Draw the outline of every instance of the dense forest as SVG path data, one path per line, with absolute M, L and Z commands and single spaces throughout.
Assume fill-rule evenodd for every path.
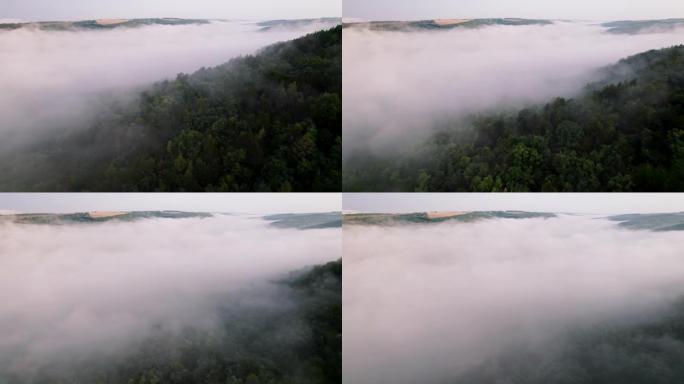
M 570 99 L 558 98 L 545 105 L 521 110 L 516 113 L 503 113 L 473 118 L 470 123 L 456 122 L 437 132 L 428 140 L 397 159 L 363 153 L 355 153 L 344 163 L 344 189 L 348 191 L 564 191 L 684 191 L 684 45 L 670 48 L 650 51 L 624 59 L 615 65 L 604 69 L 602 81 L 588 85 L 580 96 Z
M 340 191 L 341 184 L 341 26 L 270 46 L 253 55 L 236 58 L 221 66 L 201 69 L 192 74 L 179 74 L 175 80 L 159 82 L 140 93 L 134 102 L 108 102 L 89 127 L 73 127 L 3 155 L 0 159 L 0 190 L 15 191 Z
M 17 375 L 0 374 L 0 382 L 16 384 L 30 383 L 41 384 L 83 383 L 96 384 L 304 384 L 341 383 L 342 322 L 341 281 L 342 269 L 341 260 L 293 273 L 277 283 L 280 297 L 276 299 L 277 305 L 252 299 L 229 298 L 219 313 L 222 324 L 218 329 L 207 330 L 188 328 L 179 333 L 160 329 L 123 356 L 104 357 L 95 355 L 85 360 L 73 361 L 69 366 L 49 366 L 31 374 Z

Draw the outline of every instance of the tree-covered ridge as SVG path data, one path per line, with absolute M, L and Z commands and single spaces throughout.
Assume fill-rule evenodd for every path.
M 536 19 L 504 18 L 484 18 L 482 19 L 438 19 L 411 21 L 379 21 L 361 22 L 345 23 L 344 28 L 358 28 L 376 31 L 404 31 L 427 30 L 448 30 L 456 28 L 478 28 L 487 26 L 502 25 L 514 26 L 529 25 L 549 25 L 554 23 L 550 20 Z
M 280 228 L 292 228 L 304 230 L 310 229 L 339 228 L 342 226 L 342 212 L 329 212 L 327 213 L 299 213 L 277 214 L 264 216 L 263 219 L 271 222 L 270 225 Z
M 44 30 L 45 31 L 63 31 L 86 30 L 102 30 L 120 28 L 134 28 L 153 25 L 189 25 L 196 24 L 198 25 L 211 23 L 209 19 L 192 19 L 170 18 L 142 18 L 140 19 L 112 19 L 92 20 L 70 21 L 50 21 L 17 23 L 0 23 L 0 31 L 5 30 L 12 30 L 24 28 Z
M 658 33 L 684 27 L 684 19 L 665 19 L 663 20 L 638 20 L 616 21 L 604 23 L 601 25 L 607 28 L 609 33 L 624 34 L 633 34 L 654 32 Z
M 266 31 L 278 28 L 286 28 L 303 27 L 308 26 L 313 24 L 330 25 L 331 27 L 342 23 L 342 18 L 326 17 L 325 18 L 305 19 L 282 19 L 263 21 L 256 24 L 257 26 L 261 27 L 260 31 Z
M 676 213 L 641 214 L 627 214 L 611 216 L 607 219 L 618 222 L 619 227 L 636 230 L 669 231 L 679 231 L 684 230 L 684 212 L 680 212 Z
M 102 223 L 112 221 L 126 221 L 128 222 L 154 218 L 174 219 L 195 218 L 211 218 L 215 214 L 204 212 L 193 212 L 171 211 L 167 210 L 165 211 L 144 211 L 122 212 L 108 212 L 104 211 L 67 213 L 24 213 L 4 215 L 0 215 L 0 223 L 33 224 L 60 225 L 92 223 Z
M 55 384 L 78 383 L 111 384 L 341 384 L 342 322 L 342 264 L 338 261 L 295 272 L 277 283 L 281 296 L 271 298 L 278 304 L 264 303 L 259 300 L 229 299 L 219 314 L 221 325 L 216 329 L 187 328 L 180 333 L 160 328 L 123 357 L 115 356 L 110 359 L 95 355 L 84 361 L 73 361 L 73 365 L 46 367 L 29 375 L 6 374 L 0 371 L 0 382 L 18 384 Z
M 141 18 L 137 19 L 107 19 L 71 21 L 54 21 L 22 22 L 0 23 L 0 31 L 5 30 L 12 30 L 25 28 L 32 29 L 37 29 L 45 31 L 68 31 L 91 30 L 105 30 L 121 28 L 136 28 L 145 26 L 162 25 L 199 25 L 208 24 L 214 22 L 229 22 L 229 20 L 215 19 L 193 19 L 171 18 Z M 314 24 L 317 24 L 333 26 L 341 23 L 341 18 L 315 18 L 311 19 L 284 19 L 260 21 L 255 23 L 261 31 L 265 31 L 280 27 L 281 28 L 304 27 Z
M 462 212 L 439 211 L 435 212 L 395 213 L 361 213 L 345 214 L 343 218 L 344 225 L 394 225 L 417 224 L 427 224 L 448 222 L 456 222 L 469 223 L 483 220 L 494 219 L 521 219 L 540 218 L 545 219 L 557 217 L 556 213 L 515 211 L 484 211 Z
M 453 127 L 439 131 L 408 155 L 392 160 L 359 153 L 345 162 L 344 188 L 349 191 L 371 190 L 380 191 L 576 191 L 684 191 L 684 45 L 666 49 L 649 51 L 626 59 L 605 70 L 605 81 L 590 85 L 582 95 L 572 99 L 558 98 L 543 106 L 524 109 L 515 114 L 505 113 L 477 118 L 471 124 L 455 123 Z
M 214 68 L 203 68 L 191 75 L 181 74 L 173 81 L 163 81 L 144 91 L 133 105 L 110 104 L 108 111 L 88 128 L 54 137 L 0 159 L 0 189 L 10 191 L 340 191 L 341 184 L 341 26 L 270 46 L 255 55 L 240 57 Z

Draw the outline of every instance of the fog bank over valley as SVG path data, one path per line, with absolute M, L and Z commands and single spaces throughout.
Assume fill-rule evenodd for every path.
M 143 21 L 131 20 L 135 27 L 117 26 L 122 20 L 112 20 L 102 28 L 94 22 L 84 22 L 85 28 L 73 27 L 72 22 L 53 25 L 27 25 L 14 29 L 0 29 L 0 54 L 3 58 L 0 85 L 3 89 L 0 99 L 0 133 L 8 139 L 3 141 L 7 145 L 16 145 L 9 138 L 22 142 L 39 140 L 47 134 L 82 127 L 92 119 L 117 108 L 117 102 L 123 107 L 136 99 L 138 90 L 156 81 L 175 78 L 178 73 L 191 73 L 203 67 L 216 66 L 238 56 L 255 53 L 258 49 L 276 42 L 292 39 L 334 25 L 336 18 L 295 22 L 263 23 L 243 21 L 207 21 L 168 25 L 153 23 L 138 26 Z M 150 19 L 165 22 L 182 19 Z
M 400 24 L 348 25 L 344 30 L 343 64 L 344 72 L 343 116 L 345 161 L 357 150 L 383 155 L 402 154 L 440 128 L 466 129 L 470 117 L 491 112 L 514 111 L 519 108 L 548 101 L 555 97 L 571 97 L 581 92 L 586 84 L 601 79 L 600 69 L 628 56 L 652 49 L 657 49 L 684 43 L 684 29 L 680 22 L 630 23 L 601 23 L 554 21 L 550 25 L 531 20 L 529 25 L 499 25 L 503 23 L 528 23 L 519 19 L 488 19 L 483 22 L 493 24 L 474 27 L 451 27 L 441 20 Z
M 656 369 L 667 380 L 682 377 L 675 362 L 684 350 L 684 344 L 676 328 L 681 315 L 680 297 L 684 294 L 684 266 L 680 252 L 684 239 L 683 214 L 604 216 L 510 212 L 433 212 L 422 214 L 382 215 L 345 215 L 344 242 L 344 383 L 367 383 L 491 383 L 508 381 L 520 383 L 615 382 L 631 376 L 638 382 L 652 382 Z
M 265 219 L 259 216 L 215 214 L 92 212 L 84 214 L 56 216 L 44 215 L 5 216 L 0 219 L 0 370 L 0 378 L 15 378 L 19 382 L 31 382 L 30 377 L 72 380 L 97 370 L 100 364 L 110 371 L 140 348 L 152 348 L 147 338 L 154 336 L 169 344 L 163 350 L 171 354 L 178 346 L 171 340 L 182 334 L 186 344 L 201 339 L 197 334 L 188 336 L 181 332 L 208 332 L 212 337 L 187 358 L 198 359 L 214 344 L 231 354 L 250 356 L 242 340 L 236 339 L 232 344 L 224 340 L 249 331 L 266 335 L 265 326 L 283 350 L 309 339 L 310 326 L 300 320 L 300 328 L 283 318 L 283 326 L 263 325 L 274 316 L 293 316 L 304 301 L 282 282 L 292 273 L 341 258 L 340 228 L 329 223 L 333 215 L 286 215 Z M 254 350 L 269 354 L 266 343 Z M 159 352 L 153 352 L 154 359 L 165 359 Z M 79 364 L 84 364 L 89 370 L 82 371 Z M 295 220 L 296 224 L 288 225 L 287 220 Z M 246 322 L 252 315 L 259 319 Z M 118 375 L 125 371 L 119 366 Z

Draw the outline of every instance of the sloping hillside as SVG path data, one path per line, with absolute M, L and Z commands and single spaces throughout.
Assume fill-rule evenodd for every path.
M 258 54 L 237 58 L 216 68 L 203 68 L 190 75 L 180 74 L 175 80 L 160 82 L 138 95 L 133 103 L 107 103 L 96 120 L 87 127 L 77 127 L 70 133 L 59 134 L 26 148 L 22 148 L 0 160 L 0 190 L 11 191 L 299 191 L 331 191 L 340 189 L 341 143 L 341 26 L 264 48 Z
M 680 191 L 684 189 L 684 45 L 666 49 L 649 51 L 623 60 L 603 71 L 603 81 L 588 85 L 584 94 L 572 99 L 558 98 L 544 105 L 519 111 L 513 114 L 505 113 L 478 118 L 465 128 L 461 123 L 455 131 L 442 130 L 398 162 L 361 155 L 345 163 L 345 190 L 512 191 Z

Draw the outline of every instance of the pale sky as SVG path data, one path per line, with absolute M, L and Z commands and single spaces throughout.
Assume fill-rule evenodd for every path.
M 358 18 L 366 20 L 410 20 L 440 18 L 483 18 L 508 17 L 554 19 L 604 20 L 684 18 L 684 1 L 680 0 L 425 0 L 421 1 L 409 0 L 344 0 L 343 13 L 344 18 Z
M 29 21 L 62 20 L 75 20 L 105 18 L 141 18 L 160 17 L 237 19 L 256 20 L 311 18 L 328 17 L 341 17 L 342 0 L 148 0 L 0 0 L 0 19 L 17 19 Z
M 139 211 L 172 210 L 199 212 L 254 213 L 254 214 L 328 212 L 341 211 L 341 194 L 336 193 L 174 193 L 158 194 L 154 193 L 0 193 L 0 211 L 16 211 L 30 213 L 65 213 L 101 210 L 102 211 Z
M 684 194 L 606 193 L 529 193 L 522 194 L 507 193 L 386 193 L 382 194 L 372 193 L 344 193 L 343 198 L 343 210 L 348 211 L 382 213 L 440 211 L 490 211 L 513 210 L 540 212 L 604 214 L 639 213 L 684 212 Z

